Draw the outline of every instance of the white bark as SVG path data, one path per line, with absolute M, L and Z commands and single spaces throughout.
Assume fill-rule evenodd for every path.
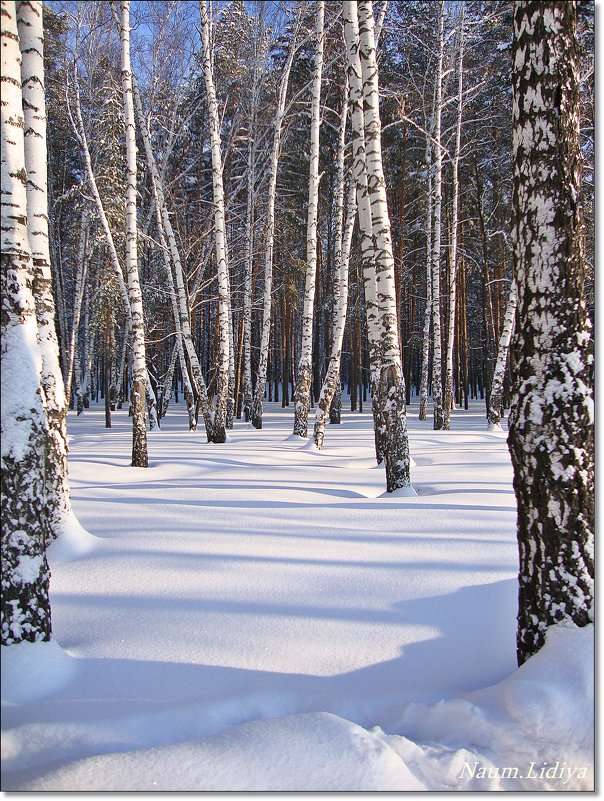
M 273 122 L 274 133 L 269 165 L 268 198 L 267 202 L 264 271 L 263 311 L 258 369 L 252 407 L 252 424 L 257 430 L 262 428 L 263 401 L 265 392 L 271 327 L 273 267 L 276 189 L 282 130 L 290 72 L 296 52 L 295 43 L 296 34 L 294 32 L 286 62 L 283 69 L 279 89 L 278 103 Z
M 366 162 L 365 129 L 363 106 L 363 88 L 362 69 L 359 48 L 359 28 L 356 2 L 344 1 L 343 8 L 344 32 L 347 57 L 347 70 L 350 93 L 350 105 L 352 132 L 352 173 L 357 189 L 357 197 L 361 258 L 364 288 L 368 338 L 376 455 L 376 459 L 379 465 L 383 462 L 382 441 L 378 433 L 380 427 L 377 389 L 379 382 L 381 359 L 381 352 L 379 310 L 375 264 L 375 248 Z
M 463 75 L 465 7 L 462 1 L 459 37 L 457 114 L 454 153 L 452 167 L 452 202 L 450 256 L 450 266 L 448 294 L 448 322 L 446 338 L 445 375 L 444 407 L 443 414 L 443 430 L 449 430 L 452 410 L 454 405 L 453 380 L 453 358 L 455 323 L 457 275 L 457 249 L 459 205 L 459 166 L 463 109 Z
M 71 331 L 70 335 L 67 359 L 67 368 L 65 382 L 65 393 L 68 404 L 71 393 L 78 340 L 78 334 L 89 259 L 88 246 L 89 224 L 87 213 L 83 212 L 82 214 L 77 268 Z M 76 371 L 76 384 L 78 375 Z
M 315 33 L 316 37 L 311 104 L 309 187 L 307 218 L 306 249 L 306 259 L 307 263 L 302 318 L 302 337 L 300 357 L 297 372 L 294 400 L 294 409 L 295 413 L 293 433 L 301 437 L 307 437 L 308 414 L 311 400 L 313 328 L 317 259 L 317 227 L 319 192 L 319 146 L 321 115 L 320 105 L 324 42 L 324 1 L 318 0 L 315 19 Z
M 432 147 L 430 137 L 426 137 L 426 146 L 427 184 L 426 211 L 426 305 L 424 315 L 424 322 L 422 344 L 422 358 L 421 367 L 420 390 L 419 419 L 424 421 L 427 417 L 428 401 L 429 367 L 430 345 L 430 327 L 432 312 L 432 225 L 433 203 L 432 160 Z
M 217 392 L 212 441 L 216 443 L 226 442 L 226 419 L 229 390 L 230 360 L 230 315 L 228 267 L 226 241 L 225 213 L 220 132 L 220 120 L 214 82 L 212 59 L 210 44 L 210 25 L 205 0 L 201 0 L 199 4 L 201 20 L 203 71 L 206 90 L 209 118 L 213 184 L 215 249 L 217 269 L 219 304 L 219 335 Z
M 357 3 L 359 34 L 359 47 L 363 88 L 367 183 L 370 202 L 375 252 L 374 264 L 380 334 L 380 363 L 379 382 L 374 385 L 378 390 L 378 402 L 379 424 L 377 434 L 382 443 L 380 450 L 385 462 L 387 491 L 390 492 L 410 486 L 410 462 L 405 403 L 405 384 L 402 369 L 396 299 L 393 249 L 381 150 L 381 123 L 379 109 L 379 88 L 372 2 Z
M 2 395 L 0 409 L 2 438 L 1 453 L 2 571 L 1 624 L 0 643 L 5 646 L 25 641 L 43 641 L 51 638 L 51 626 L 49 595 L 49 574 L 46 556 L 46 545 L 51 533 L 45 486 L 48 431 L 41 380 L 42 356 L 38 335 L 33 292 L 34 270 L 29 246 L 24 139 L 24 119 L 22 110 L 21 61 L 15 2 L 1 2 L 1 69 L 2 87 L 1 120 L 1 180 L 2 200 L 0 218 L 2 238 L 1 271 L 2 299 L 1 338 Z
M 347 208 L 346 222 L 342 233 L 342 222 L 339 223 L 340 237 L 336 234 L 337 249 L 336 254 L 336 275 L 334 279 L 334 315 L 333 334 L 330 359 L 318 402 L 313 435 L 316 448 L 320 450 L 323 446 L 326 424 L 330 412 L 331 406 L 339 386 L 341 357 L 348 303 L 348 281 L 349 259 L 352 241 L 352 237 L 357 210 L 356 199 L 356 183 L 351 179 Z
M 136 82 L 133 75 L 133 93 L 135 109 L 139 119 L 139 125 L 150 175 L 152 191 L 158 216 L 158 227 L 163 248 L 164 260 L 171 279 L 172 274 L 165 247 L 167 246 L 174 270 L 174 278 L 176 286 L 175 299 L 177 303 L 177 310 L 173 311 L 177 333 L 180 331 L 191 367 L 195 393 L 199 401 L 205 425 L 208 441 L 212 440 L 213 425 L 205 381 L 194 345 L 192 336 L 183 269 L 181 260 L 163 189 L 163 183 L 152 148 L 150 137 L 145 121 L 140 96 Z M 181 365 L 183 376 L 188 375 L 184 362 L 181 358 Z M 161 237 L 165 237 L 165 243 Z
M 137 244 L 137 208 L 136 204 L 137 182 L 136 142 L 130 56 L 130 39 L 129 0 L 121 0 L 120 7 L 121 16 L 120 21 L 122 86 L 126 140 L 127 180 L 126 195 L 126 266 L 128 278 L 128 290 L 131 313 L 132 335 L 132 376 L 131 399 L 133 415 L 132 465 L 138 467 L 148 467 L 148 459 L 145 417 L 145 396 L 148 391 L 149 380 L 146 367 L 144 316 L 138 267 Z
M 489 410 L 488 414 L 489 426 L 490 430 L 501 430 L 501 414 L 504 382 L 506 366 L 510 343 L 514 328 L 517 304 L 517 288 L 516 281 L 512 280 L 509 293 L 505 316 L 499 343 L 498 351 L 489 398 Z
M 443 429 L 442 355 L 440 278 L 441 260 L 441 225 L 442 203 L 442 158 L 441 135 L 444 40 L 444 21 L 445 11 L 444 0 L 440 1 L 438 41 L 439 45 L 436 78 L 434 145 L 434 233 L 432 257 L 432 322 L 433 344 L 432 384 L 433 406 L 433 429 L 438 430 Z
M 27 227 L 34 268 L 34 293 L 39 342 L 42 358 L 41 382 L 44 394 L 49 431 L 46 495 L 53 535 L 58 536 L 71 511 L 68 483 L 67 452 L 68 448 L 66 423 L 67 401 L 59 357 L 59 351 L 55 322 L 55 309 L 49 245 L 48 212 L 45 86 L 44 81 L 44 40 L 42 3 L 35 0 L 16 3 L 21 59 L 21 74 L 24 121 L 24 152 L 27 177 L 26 193 L 27 203 Z

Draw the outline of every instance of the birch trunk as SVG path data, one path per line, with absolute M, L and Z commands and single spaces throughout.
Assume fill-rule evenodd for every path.
M 121 36 L 121 70 L 126 140 L 127 177 L 126 200 L 126 266 L 128 278 L 128 290 L 131 313 L 132 341 L 132 375 L 131 400 L 133 419 L 132 467 L 148 467 L 147 434 L 145 420 L 145 399 L 149 380 L 146 365 L 144 318 L 140 282 L 138 268 L 137 243 L 137 211 L 136 202 L 137 180 L 136 145 L 134 110 L 132 90 L 130 54 L 130 41 L 129 0 L 121 0 L 120 6 L 121 18 L 120 32 Z
M 88 240 L 89 228 L 87 215 L 83 212 L 82 216 L 78 257 L 78 262 L 74 295 L 74 305 L 67 360 L 67 368 L 65 382 L 65 395 L 68 403 L 71 396 L 74 372 L 76 352 L 78 347 L 78 336 L 84 292 L 88 268 Z M 76 372 L 76 384 L 78 374 Z
M 266 238 L 264 266 L 263 312 L 259 356 L 259 362 L 251 414 L 252 425 L 257 429 L 262 429 L 263 400 L 265 393 L 269 352 L 271 324 L 274 243 L 276 189 L 282 130 L 290 72 L 296 52 L 295 45 L 296 34 L 294 34 L 291 41 L 289 53 L 283 70 L 279 88 L 278 102 L 273 123 L 274 133 L 270 159 L 266 224 Z
M 256 148 L 256 113 L 258 85 L 256 63 L 254 62 L 252 93 L 252 106 L 248 136 L 247 174 L 246 222 L 245 239 L 245 265 L 243 313 L 243 415 L 246 422 L 251 421 L 253 397 L 251 354 L 252 304 L 252 286 L 254 247 L 254 207 Z
M 463 1 L 461 7 L 460 36 L 458 62 L 458 102 L 454 154 L 452 168 L 452 210 L 450 256 L 450 268 L 448 294 L 448 321 L 446 341 L 444 406 L 443 415 L 443 430 L 450 430 L 451 413 L 454 406 L 453 381 L 453 358 L 455 323 L 457 278 L 457 256 L 459 193 L 459 165 L 461 141 L 461 133 L 463 109 L 463 75 L 465 7 Z
M 374 435 L 377 463 L 382 464 L 384 457 L 382 450 L 383 439 L 379 434 L 380 426 L 378 399 L 378 389 L 381 361 L 381 336 L 375 262 L 375 248 L 366 161 L 365 132 L 363 105 L 363 80 L 359 44 L 359 28 L 356 3 L 345 0 L 343 4 L 343 18 L 346 49 L 352 131 L 352 171 L 357 190 L 357 198 L 360 239 L 361 261 L 365 298 L 372 398 L 372 410 L 374 421 Z
M 214 230 L 218 285 L 219 307 L 219 339 L 217 373 L 217 393 L 213 424 L 212 439 L 213 443 L 224 443 L 226 439 L 226 420 L 230 373 L 230 339 L 228 271 L 226 240 L 224 197 L 222 174 L 222 163 L 218 106 L 215 90 L 210 43 L 210 25 L 205 0 L 199 3 L 202 28 L 203 71 L 208 105 L 212 164 L 214 209 Z
M 378 74 L 374 30 L 374 20 L 372 2 L 358 2 L 359 49 L 362 72 L 367 177 L 375 248 L 375 268 L 380 334 L 380 365 L 379 380 L 376 384 L 378 392 L 379 427 L 377 433 L 381 442 L 380 450 L 385 460 L 387 493 L 410 486 L 410 464 L 405 401 L 406 394 L 400 352 L 393 253 L 391 231 L 382 161 Z
M 46 556 L 46 546 L 52 530 L 45 489 L 49 434 L 41 382 L 42 356 L 38 335 L 33 291 L 34 271 L 28 234 L 27 198 L 21 82 L 21 61 L 15 3 L 3 0 L 1 6 L 1 76 L 2 80 L 1 129 L 1 276 L 2 289 L 1 350 L 2 375 L 11 377 L 1 383 L 2 400 L 0 409 L 2 438 L 1 471 L 2 553 L 1 645 L 6 646 L 26 641 L 48 641 L 51 636 L 51 614 L 49 596 L 49 571 Z
M 356 184 L 351 180 L 345 229 L 339 250 L 336 254 L 336 264 L 337 276 L 334 282 L 334 316 L 333 339 L 329 364 L 318 402 L 313 435 L 316 448 L 320 450 L 323 445 L 327 420 L 331 414 L 332 403 L 340 389 L 340 373 L 341 357 L 348 302 L 348 278 L 349 260 L 354 224 L 357 210 L 356 203 Z
M 517 292 L 516 281 L 512 279 L 498 351 L 489 400 L 489 410 L 488 414 L 489 426 L 490 430 L 501 430 L 501 422 L 503 390 L 509 347 L 514 328 L 517 303 Z
M 46 117 L 44 71 L 44 40 L 42 3 L 36 0 L 16 3 L 21 61 L 21 75 L 24 121 L 24 152 L 27 177 L 27 228 L 34 269 L 33 289 L 42 362 L 41 380 L 49 429 L 46 493 L 52 536 L 57 537 L 71 510 L 68 484 L 66 415 L 68 406 L 60 363 L 55 321 L 55 310 L 49 242 L 47 176 Z
M 576 34 L 576 3 L 517 1 L 514 9 L 513 80 L 513 243 L 518 292 L 518 321 L 512 349 L 514 385 L 509 438 L 518 511 L 517 530 L 519 549 L 519 598 L 517 640 L 518 663 L 522 663 L 543 646 L 548 628 L 561 621 L 583 626 L 593 622 L 595 493 L 594 478 L 594 452 L 593 345 L 585 298 L 584 226 L 581 205 L 582 161 L 580 145 L 579 69 Z
M 151 181 L 151 187 L 158 215 L 158 223 L 165 261 L 166 253 L 165 245 L 167 245 L 174 269 L 174 278 L 176 287 L 177 313 L 173 310 L 176 328 L 181 332 L 182 338 L 191 367 L 194 391 L 200 405 L 204 422 L 208 441 L 212 441 L 213 424 L 206 385 L 193 341 L 190 323 L 190 316 L 187 302 L 183 268 L 163 189 L 163 183 L 152 148 L 149 134 L 144 118 L 140 96 L 136 82 L 133 76 L 133 92 L 135 109 L 139 119 L 139 128 L 142 138 Z M 172 274 L 169 262 L 164 261 L 172 279 Z M 183 377 L 188 374 L 182 359 Z M 166 243 L 161 237 L 165 237 Z
M 426 144 L 427 181 L 426 234 L 426 304 L 424 316 L 424 322 L 422 344 L 422 354 L 420 388 L 419 421 L 427 419 L 428 401 L 429 369 L 430 343 L 430 325 L 432 313 L 432 225 L 433 203 L 432 166 L 432 148 L 431 139 L 427 137 Z
M 314 303 L 316 283 L 317 259 L 317 227 L 319 192 L 319 146 L 321 115 L 320 104 L 324 41 L 324 1 L 319 0 L 316 7 L 315 26 L 315 35 L 316 39 L 314 61 L 311 107 L 309 186 L 306 243 L 306 258 L 307 262 L 302 320 L 302 338 L 300 358 L 298 365 L 294 398 L 294 419 L 293 434 L 305 438 L 308 432 L 308 416 L 311 399 Z
M 442 374 L 441 304 L 440 289 L 441 251 L 442 180 L 442 158 L 441 135 L 443 69 L 444 44 L 444 21 L 445 11 L 444 0 L 440 1 L 438 38 L 439 44 L 436 79 L 434 146 L 435 153 L 434 186 L 434 235 L 432 257 L 432 322 L 433 344 L 432 383 L 433 407 L 433 430 L 441 430 L 444 424 L 443 407 Z
M 316 448 L 321 449 L 323 445 L 326 424 L 337 389 L 339 380 L 341 356 L 348 299 L 348 271 L 350 248 L 356 212 L 356 188 L 354 180 L 350 180 L 350 192 L 347 209 L 346 230 L 344 235 L 345 150 L 348 109 L 348 83 L 346 79 L 344 86 L 344 93 L 340 121 L 339 139 L 336 159 L 337 167 L 335 254 L 334 260 L 335 266 L 333 285 L 333 301 L 334 305 L 332 342 L 329 365 L 319 396 L 313 434 Z

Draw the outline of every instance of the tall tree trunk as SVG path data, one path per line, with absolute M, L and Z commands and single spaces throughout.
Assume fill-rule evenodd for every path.
M 133 417 L 132 467 L 148 467 L 147 436 L 145 417 L 145 405 L 148 377 L 146 363 L 144 317 L 138 265 L 137 244 L 137 183 L 136 138 L 132 89 L 130 55 L 130 41 L 129 0 L 121 0 L 120 6 L 121 16 L 120 32 L 121 36 L 121 70 L 126 142 L 127 177 L 126 198 L 126 265 L 128 280 L 128 291 L 131 314 L 132 336 L 132 372 L 131 401 Z
M 442 375 L 442 356 L 440 279 L 441 265 L 441 244 L 442 178 L 442 157 L 441 134 L 442 98 L 444 43 L 444 25 L 445 9 L 444 0 L 440 1 L 439 8 L 438 35 L 438 55 L 436 79 L 434 143 L 434 235 L 432 257 L 432 322 L 433 344 L 432 381 L 433 411 L 433 430 L 441 430 L 444 424 Z
M 459 193 L 459 166 L 463 109 L 463 72 L 465 7 L 462 1 L 459 38 L 457 114 L 454 153 L 452 167 L 452 201 L 449 284 L 448 291 L 448 320 L 446 342 L 444 406 L 443 417 L 443 430 L 450 430 L 451 413 L 454 405 L 453 378 L 453 359 L 456 307 L 457 273 L 457 256 Z
M 426 144 L 427 186 L 426 209 L 426 303 L 424 315 L 420 388 L 419 420 L 427 419 L 428 401 L 430 342 L 430 327 L 432 312 L 432 229 L 433 203 L 432 158 L 432 148 L 431 139 L 427 136 Z
M 315 297 L 317 262 L 317 226 L 319 195 L 319 146 L 321 115 L 320 105 L 324 41 L 324 1 L 320 0 L 316 4 L 315 27 L 315 48 L 311 106 L 310 142 L 309 159 L 309 185 L 306 242 L 306 273 L 304 299 L 302 317 L 302 343 L 296 378 L 293 434 L 306 438 L 308 431 L 308 416 L 311 400 L 314 303 Z
M 330 358 L 326 375 L 321 390 L 318 402 L 313 435 L 316 448 L 320 450 L 323 445 L 326 423 L 330 413 L 332 402 L 338 390 L 340 374 L 341 357 L 348 302 L 348 279 L 349 259 L 354 225 L 356 214 L 356 183 L 351 179 L 345 228 L 342 233 L 342 222 L 339 222 L 340 236 L 336 235 L 337 248 L 335 260 L 336 270 L 336 276 L 334 280 L 334 313 L 333 334 Z
M 592 341 L 585 300 L 584 224 L 580 202 L 582 170 L 580 143 L 579 70 L 576 35 L 576 4 L 572 2 L 521 0 L 515 4 L 513 58 L 513 227 L 514 259 L 518 290 L 518 323 L 512 346 L 514 389 L 509 438 L 518 508 L 517 529 L 519 548 L 519 602 L 517 640 L 518 662 L 522 663 L 543 646 L 548 627 L 569 620 L 582 627 L 593 620 L 594 568 L 594 405 L 590 371 L 593 363 Z
M 65 381 L 65 392 L 67 404 L 69 403 L 73 382 L 76 351 L 78 347 L 78 334 L 89 260 L 88 246 L 89 226 L 87 215 L 84 211 L 82 215 L 75 290 L 74 295 L 74 306 L 67 358 L 67 367 Z M 76 372 L 76 384 L 79 376 Z
M 343 2 L 343 16 L 347 51 L 353 133 L 353 166 L 357 183 L 360 228 L 362 233 L 362 253 L 372 381 L 376 450 L 378 462 L 385 461 L 387 492 L 410 486 L 408 441 L 405 408 L 405 390 L 400 356 L 392 244 L 381 153 L 381 124 L 379 114 L 379 93 L 372 2 Z
M 24 123 L 24 152 L 27 177 L 27 228 L 34 269 L 33 289 L 42 362 L 41 380 L 49 429 L 49 437 L 47 455 L 46 492 L 52 535 L 57 537 L 71 510 L 68 484 L 66 415 L 68 406 L 59 358 L 59 351 L 55 322 L 55 311 L 49 242 L 47 176 L 46 119 L 44 72 L 44 39 L 42 3 L 34 0 L 17 3 L 17 18 L 21 56 L 21 75 Z
M 51 636 L 51 613 L 49 597 L 49 573 L 46 555 L 46 546 L 52 531 L 46 493 L 46 463 L 49 446 L 49 428 L 46 417 L 39 365 L 42 361 L 33 290 L 35 276 L 29 242 L 25 159 L 19 41 L 15 3 L 3 0 L 1 6 L 2 23 L 1 46 L 2 50 L 1 159 L 1 282 L 2 286 L 1 351 L 2 375 L 11 379 L 2 381 L 1 423 L 2 437 L 1 489 L 2 553 L 1 644 L 6 646 L 26 641 L 48 641 Z
M 285 106 L 290 74 L 296 50 L 296 36 L 298 24 L 293 34 L 287 59 L 281 77 L 277 107 L 273 123 L 273 140 L 270 159 L 266 221 L 263 304 L 263 312 L 259 353 L 259 361 L 251 415 L 252 425 L 257 429 L 262 429 L 263 398 L 265 394 L 271 325 L 274 239 L 275 225 L 275 207 L 277 176 L 283 121 L 285 114 Z M 300 6 L 298 8 L 297 24 L 299 22 Z M 289 382 L 289 374 L 284 380 Z
M 218 285 L 218 304 L 219 338 L 217 358 L 217 385 L 216 404 L 214 412 L 212 439 L 213 443 L 224 443 L 226 439 L 226 422 L 230 375 L 230 312 L 228 271 L 223 180 L 223 171 L 220 135 L 220 120 L 214 82 L 210 41 L 210 25 L 205 0 L 201 0 L 199 4 L 201 23 L 204 80 L 205 84 L 209 116 L 213 184 L 214 218 L 214 235 Z
M 500 430 L 506 368 L 510 343 L 514 328 L 517 303 L 517 293 L 516 282 L 512 279 L 502 330 L 489 398 L 489 410 L 488 417 L 490 429 Z

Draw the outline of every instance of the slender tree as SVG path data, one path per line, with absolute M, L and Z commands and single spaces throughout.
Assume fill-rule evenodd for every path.
M 202 27 L 203 74 L 205 83 L 209 116 L 212 166 L 214 213 L 214 235 L 218 282 L 219 308 L 218 384 L 216 406 L 214 412 L 212 442 L 221 443 L 226 442 L 226 422 L 230 369 L 232 365 L 230 354 L 231 332 L 229 283 L 223 179 L 223 170 L 220 131 L 220 120 L 214 82 L 210 38 L 210 23 L 205 0 L 202 0 L 199 5 Z
M 49 428 L 46 495 L 53 537 L 58 535 L 71 510 L 68 483 L 67 458 L 67 432 L 66 425 L 67 401 L 60 364 L 55 322 L 55 314 L 49 241 L 48 218 L 46 119 L 44 88 L 44 37 L 42 4 L 36 0 L 17 2 L 17 17 L 21 58 L 21 72 L 24 124 L 24 153 L 27 178 L 27 228 L 34 269 L 34 281 L 33 285 L 39 341 L 42 358 L 41 379 Z
M 49 573 L 46 555 L 46 546 L 52 531 L 50 510 L 47 502 L 45 481 L 49 436 L 41 378 L 42 350 L 39 338 L 33 290 L 35 275 L 28 232 L 27 191 L 21 82 L 21 59 L 15 2 L 3 0 L 1 6 L 1 74 L 2 92 L 1 115 L 1 272 L 2 294 L 1 343 L 2 390 L 1 415 L 2 446 L 1 473 L 2 551 L 1 644 L 6 646 L 24 641 L 48 641 L 51 635 L 51 614 L 49 596 Z M 32 168 L 43 169 L 42 165 L 33 163 Z
M 302 340 L 300 357 L 296 377 L 293 434 L 306 438 L 308 430 L 308 415 L 311 403 L 313 328 L 317 264 L 317 228 L 319 193 L 319 145 L 321 118 L 321 90 L 324 42 L 324 1 L 319 0 L 316 7 L 315 18 L 315 48 L 311 106 L 309 182 L 306 239 L 306 273 L 302 321 Z
M 120 14 L 122 87 L 126 136 L 127 182 L 126 199 L 126 265 L 128 280 L 128 289 L 132 326 L 132 377 L 131 398 L 133 425 L 132 456 L 132 467 L 148 467 L 147 434 L 145 416 L 145 403 L 148 377 L 146 364 L 144 316 L 138 264 L 137 241 L 137 177 L 136 134 L 132 88 L 132 73 L 130 59 L 130 0 L 120 0 Z
M 265 233 L 263 309 L 259 355 L 259 361 L 252 407 L 252 425 L 257 429 L 262 429 L 263 402 L 266 386 L 271 326 L 275 224 L 275 208 L 278 168 L 281 146 L 282 131 L 286 108 L 286 101 L 291 70 L 296 52 L 296 39 L 300 18 L 300 6 L 296 10 L 296 20 L 287 58 L 281 76 L 277 105 L 273 122 L 273 139 L 269 164 L 268 194 Z
M 517 294 L 516 281 L 512 280 L 500 339 L 489 399 L 489 407 L 488 414 L 489 428 L 493 430 L 501 430 L 501 419 L 506 368 L 508 359 L 509 347 L 515 324 L 517 301 Z
M 594 408 L 592 386 L 593 356 L 584 293 L 584 227 L 580 200 L 582 165 L 579 132 L 579 73 L 576 36 L 576 4 L 572 2 L 519 0 L 514 8 L 513 83 L 513 228 L 514 260 L 518 286 L 518 323 L 512 347 L 514 385 L 509 438 L 518 508 L 517 529 L 519 548 L 519 603 L 517 641 L 519 664 L 542 647 L 548 626 L 568 619 L 582 627 L 592 620 L 594 565 Z

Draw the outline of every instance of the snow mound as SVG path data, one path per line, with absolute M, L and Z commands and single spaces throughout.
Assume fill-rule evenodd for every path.
M 48 549 L 48 558 L 51 565 L 56 564 L 69 562 L 83 556 L 93 550 L 97 542 L 96 538 L 91 534 L 81 525 L 76 516 L 72 510 L 63 525 L 61 533 L 57 539 L 51 543 Z
M 0 649 L 1 667 L 1 696 L 3 702 L 18 704 L 39 700 L 55 693 L 71 680 L 76 671 L 75 660 L 63 651 L 55 639 L 45 642 L 23 642 L 14 645 L 4 646 Z
M 405 736 L 391 736 L 386 739 L 410 768 L 430 789 L 485 790 L 549 790 L 582 791 L 594 789 L 594 636 L 593 625 L 581 629 L 570 623 L 561 623 L 549 629 L 545 646 L 505 680 L 493 686 L 466 694 L 466 698 L 442 701 L 430 707 L 415 703 L 407 705 L 397 727 Z
M 392 498 L 413 497 L 417 496 L 417 491 L 410 485 L 408 486 L 399 488 L 391 492 L 386 492 L 382 493 L 379 497 L 384 498 Z
M 31 790 L 74 791 L 335 791 L 426 790 L 425 786 L 415 778 L 398 755 L 385 742 L 383 736 L 369 732 L 357 725 L 329 713 L 308 713 L 283 718 L 244 724 L 219 734 L 196 741 L 120 754 L 111 754 L 80 760 L 28 785 Z

